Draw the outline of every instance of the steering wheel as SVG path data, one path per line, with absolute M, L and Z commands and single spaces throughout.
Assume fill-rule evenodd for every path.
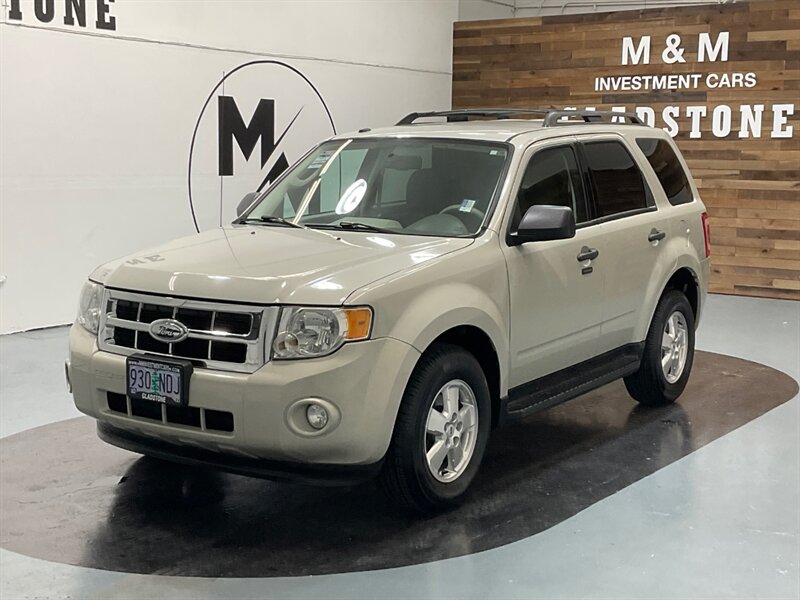
M 485 219 L 485 213 L 473 206 L 466 210 L 463 209 L 461 204 L 453 204 L 442 209 L 439 214 L 446 214 L 454 216 L 462 220 L 467 228 L 472 232 L 477 231 Z

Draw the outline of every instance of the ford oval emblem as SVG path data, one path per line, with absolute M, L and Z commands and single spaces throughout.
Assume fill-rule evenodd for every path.
M 154 321 L 150 324 L 149 331 L 150 335 L 156 340 L 167 343 L 177 343 L 186 339 L 189 335 L 189 331 L 187 327 L 179 321 L 172 319 L 159 319 Z

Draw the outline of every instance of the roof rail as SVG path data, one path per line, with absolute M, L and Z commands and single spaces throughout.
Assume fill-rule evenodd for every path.
M 543 117 L 551 110 L 547 109 L 499 109 L 462 109 L 445 111 L 413 112 L 409 114 L 399 121 L 396 125 L 409 125 L 422 118 L 439 117 L 445 117 L 448 122 L 462 122 L 467 121 L 472 117 L 492 117 L 499 120 L 527 114 L 541 115 Z
M 460 122 L 469 121 L 471 117 L 480 117 L 498 119 L 507 119 L 518 116 L 531 115 L 541 116 L 543 120 L 543 127 L 550 127 L 561 125 L 575 124 L 575 120 L 566 120 L 570 118 L 580 118 L 585 124 L 598 123 L 610 123 L 615 118 L 621 119 L 629 124 L 640 125 L 644 124 L 637 114 L 631 113 L 611 111 L 582 111 L 578 110 L 495 108 L 493 109 L 464 109 L 444 111 L 412 112 L 399 121 L 397 125 L 409 125 L 422 118 L 443 117 L 449 122 Z
M 572 117 L 577 117 L 582 119 L 583 123 L 612 123 L 614 118 L 621 119 L 626 123 L 636 125 L 645 125 L 638 115 L 634 113 L 610 111 L 551 110 L 545 117 L 543 127 L 550 127 L 558 125 L 564 125 L 575 124 L 575 121 L 563 120 Z

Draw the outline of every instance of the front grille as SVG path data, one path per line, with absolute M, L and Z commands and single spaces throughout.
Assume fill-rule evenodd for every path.
M 267 359 L 264 340 L 273 333 L 279 308 L 232 304 L 164 297 L 106 289 L 105 310 L 101 317 L 99 343 L 100 349 L 119 354 L 149 353 L 191 360 L 196 366 L 217 369 L 252 373 L 261 367 Z M 189 331 L 188 338 L 179 342 L 169 343 L 155 339 L 149 332 L 151 322 L 161 319 L 173 319 L 183 324 Z
M 234 431 L 233 415 L 229 412 L 187 406 L 181 407 L 169 406 L 155 402 L 128 398 L 124 395 L 111 392 L 107 392 L 107 402 L 109 410 L 132 417 L 165 423 L 195 428 L 205 431 L 213 431 L 229 433 Z

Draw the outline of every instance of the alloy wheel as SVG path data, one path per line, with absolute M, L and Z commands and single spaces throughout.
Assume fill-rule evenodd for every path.
M 684 315 L 679 311 L 675 311 L 668 318 L 662 335 L 661 356 L 662 371 L 667 382 L 673 384 L 680 379 L 685 367 L 688 353 L 689 338 L 688 329 Z
M 429 410 L 426 425 L 424 448 L 427 466 L 434 478 L 443 483 L 451 483 L 463 474 L 470 462 L 475 448 L 478 431 L 478 413 L 475 395 L 471 387 L 462 380 L 450 380 L 435 395 Z

